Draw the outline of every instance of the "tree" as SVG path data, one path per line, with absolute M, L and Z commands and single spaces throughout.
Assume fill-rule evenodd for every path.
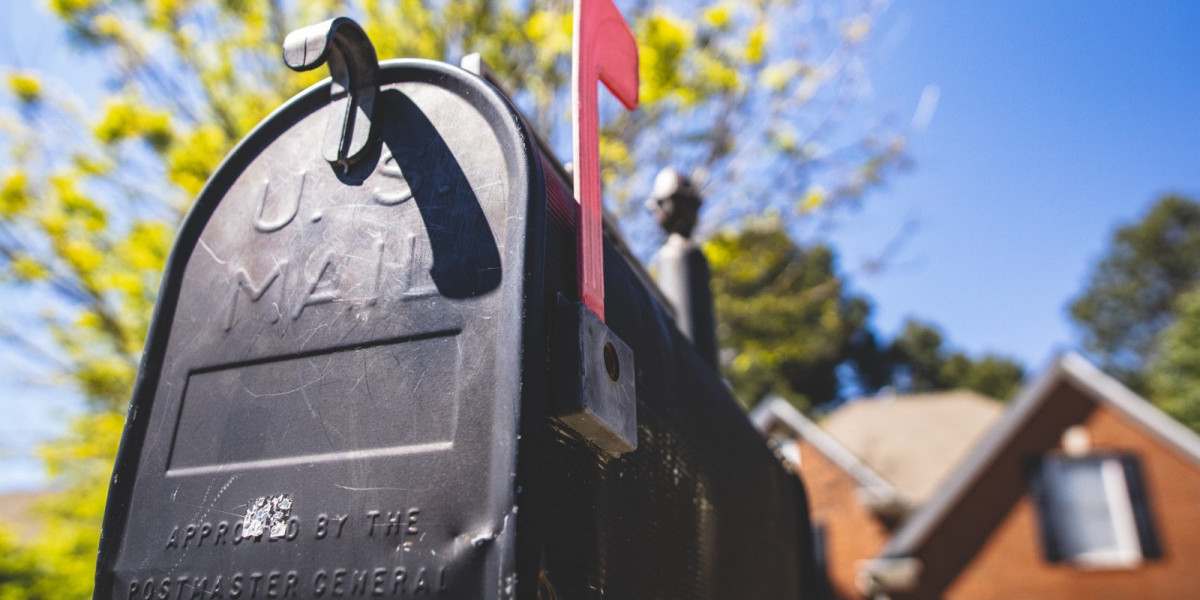
M 0 600 L 20 600 L 30 596 L 30 590 L 38 584 L 41 579 L 40 570 L 34 555 L 18 545 L 14 534 L 5 530 L 0 530 Z
M 901 333 L 893 342 L 889 350 L 893 363 L 903 371 L 902 376 L 908 380 L 899 387 L 907 391 L 923 391 L 943 389 L 942 370 L 945 360 L 942 334 L 935 326 L 909 319 L 907 320 Z
M 1024 375 L 1024 368 L 1014 360 L 994 355 L 988 354 L 978 359 L 973 359 L 960 352 L 954 352 L 947 358 L 942 370 L 942 384 L 945 389 L 970 389 L 990 398 L 1007 401 L 1013 399 L 1019 391 Z
M 61 502 L 47 508 L 56 533 L 38 542 L 39 559 L 51 568 L 30 574 L 46 585 L 30 587 L 29 597 L 88 597 L 104 491 L 161 273 L 176 224 L 201 186 L 233 144 L 283 99 L 315 81 L 320 73 L 294 74 L 280 65 L 279 47 L 288 30 L 344 13 L 362 21 L 381 57 L 412 56 L 453 60 L 467 51 L 478 51 L 516 94 L 516 100 L 548 138 L 568 148 L 570 4 L 564 0 L 437 3 L 315 0 L 298 2 L 203 1 L 51 0 L 50 7 L 69 31 L 76 49 L 113 67 L 105 90 L 75 89 L 71 82 L 28 71 L 10 71 L 3 143 L 10 159 L 0 172 L 0 285 L 35 298 L 36 310 L 0 321 L 10 349 L 41 358 L 50 372 L 85 397 L 89 408 L 46 453 L 50 467 L 67 488 Z M 638 1 L 626 9 L 641 47 L 642 107 L 637 113 L 604 114 L 601 149 L 610 204 L 636 232 L 650 222 L 633 211 L 638 194 L 661 165 L 710 172 L 708 224 L 732 223 L 772 207 L 790 216 L 857 200 L 904 160 L 904 137 L 887 129 L 835 133 L 864 82 L 861 56 L 877 10 L 832 2 L 818 6 L 779 0 L 728 2 L 697 6 Z M 827 148 L 836 139 L 851 142 Z
M 1024 375 L 1024 368 L 1014 360 L 990 354 L 974 360 L 961 351 L 947 350 L 943 345 L 944 337 L 936 326 L 909 319 L 905 324 L 903 331 L 893 342 L 888 351 L 891 363 L 897 371 L 894 375 L 897 387 L 905 391 L 918 392 L 961 388 L 968 389 L 997 400 L 1010 400 L 1017 394 Z
M 1001 401 L 1014 397 L 1025 373 L 1022 365 L 1010 359 L 990 354 L 977 359 L 946 347 L 943 334 L 936 326 L 909 319 L 900 334 L 888 344 L 869 326 L 870 302 L 865 297 L 848 293 L 846 277 L 837 272 L 835 252 L 823 245 L 799 246 L 790 239 L 777 219 L 764 219 L 744 229 L 723 231 L 703 245 L 710 262 L 722 370 L 739 401 L 748 409 L 769 394 L 780 395 L 805 411 L 854 395 L 874 393 L 887 385 L 908 393 L 965 388 Z
M 1103 368 L 1139 393 L 1147 391 L 1143 370 L 1154 351 L 1158 335 L 1174 322 L 1178 298 L 1200 281 L 1200 204 L 1182 196 L 1169 195 L 1160 199 L 1140 221 L 1118 228 L 1104 257 L 1093 270 L 1086 288 L 1071 304 L 1070 313 L 1082 335 L 1085 349 L 1099 359 Z
M 1194 288 L 1181 296 L 1176 304 L 1177 317 L 1174 323 L 1161 333 L 1156 350 L 1148 365 L 1146 376 L 1152 402 L 1165 412 L 1196 432 L 1200 434 L 1200 288 Z
M 823 245 L 800 247 L 792 241 L 777 220 L 768 220 L 739 231 L 722 231 L 703 246 L 711 264 L 713 293 L 723 370 L 739 400 L 749 408 L 770 393 L 780 395 L 805 410 L 838 398 L 842 387 L 837 367 L 851 362 L 854 336 L 866 332 L 869 305 L 865 299 L 847 293 L 843 279 L 836 273 L 833 250 Z

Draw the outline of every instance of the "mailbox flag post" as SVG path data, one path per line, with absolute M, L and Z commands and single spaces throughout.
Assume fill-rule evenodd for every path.
M 573 138 L 575 161 L 573 189 L 580 206 L 580 218 L 577 256 L 579 275 L 579 294 L 582 302 L 598 316 L 602 322 L 605 318 L 603 257 L 601 235 L 602 208 L 601 171 L 599 158 L 597 81 L 601 81 L 628 110 L 637 109 L 639 81 L 637 45 L 629 26 L 611 0 L 576 0 L 574 6 L 572 101 L 574 107 Z

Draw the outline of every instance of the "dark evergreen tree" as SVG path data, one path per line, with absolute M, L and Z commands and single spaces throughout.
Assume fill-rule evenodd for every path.
M 1013 398 L 1019 390 L 1025 371 L 1019 363 L 1011 359 L 987 353 L 978 359 L 973 359 L 963 352 L 950 350 L 945 347 L 943 334 L 936 326 L 909 319 L 899 336 L 892 343 L 889 354 L 894 370 L 894 385 L 902 391 L 918 392 L 962 388 L 972 390 L 991 398 L 1008 401 Z

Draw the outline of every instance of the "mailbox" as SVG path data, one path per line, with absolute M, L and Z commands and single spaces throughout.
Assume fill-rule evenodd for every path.
M 577 275 L 579 208 L 566 175 L 503 93 L 478 75 L 444 63 L 420 60 L 377 61 L 363 30 L 343 18 L 289 35 L 284 59 L 299 69 L 329 64 L 333 77 L 290 99 L 249 134 L 214 173 L 183 223 L 165 272 L 110 489 L 98 560 L 97 599 L 423 598 L 798 598 L 815 585 L 804 489 L 774 458 L 712 369 L 676 327 L 669 309 L 611 227 L 603 238 L 604 321 L 579 302 Z

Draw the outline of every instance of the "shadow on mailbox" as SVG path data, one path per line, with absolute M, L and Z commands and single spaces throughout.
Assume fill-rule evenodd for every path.
M 433 263 L 430 274 L 441 295 L 448 298 L 462 298 L 479 295 L 495 289 L 501 283 L 501 260 L 491 229 L 469 182 L 441 134 L 413 101 L 399 91 L 390 90 L 380 93 L 378 109 L 389 115 L 379 135 L 391 159 L 381 166 L 383 175 L 394 176 L 397 170 L 408 186 L 409 192 L 393 192 L 391 196 L 379 195 L 383 202 L 393 201 L 399 203 L 411 198 L 420 210 L 433 254 Z M 464 131 L 458 135 L 469 135 L 473 132 Z

